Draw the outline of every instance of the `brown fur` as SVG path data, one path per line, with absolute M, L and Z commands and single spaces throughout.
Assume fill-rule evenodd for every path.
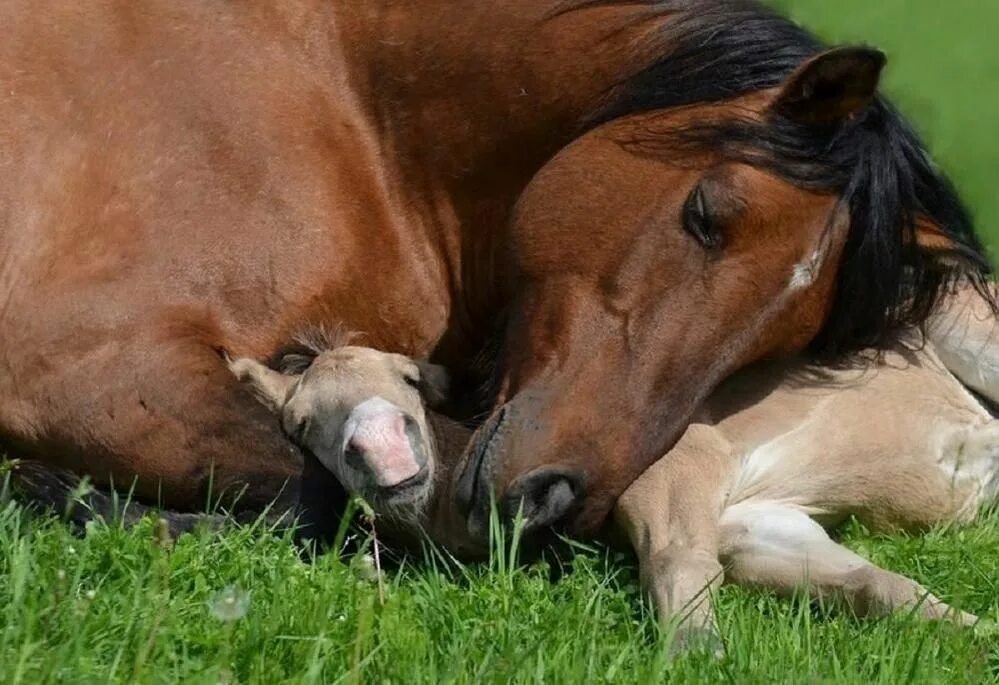
M 820 106 L 849 118 L 874 98 L 869 55 L 835 72 L 850 87 L 842 101 L 815 100 L 780 88 L 716 106 L 621 117 L 570 144 L 613 86 L 669 48 L 642 40 L 672 20 L 668 14 L 641 21 L 648 7 L 622 3 L 572 8 L 557 0 L 456 0 L 118 1 L 9 0 L 0 9 L 0 359 L 0 439 L 11 452 L 88 475 L 99 485 L 135 482 L 135 495 L 178 509 L 200 510 L 211 491 L 243 492 L 238 506 L 258 509 L 277 497 L 293 503 L 304 461 L 249 391 L 237 384 L 215 349 L 260 360 L 271 357 L 295 331 L 332 319 L 364 334 L 361 343 L 441 362 L 465 372 L 498 327 L 508 319 L 500 408 L 472 446 L 491 455 L 486 469 L 466 474 L 508 504 L 530 489 L 550 519 L 585 534 L 598 529 L 619 493 L 678 438 L 699 401 L 730 372 L 764 355 L 799 350 L 820 329 L 830 303 L 846 227 L 840 220 L 823 236 L 837 198 L 795 187 L 757 169 L 732 164 L 718 172 L 748 206 L 726 229 L 731 245 L 720 254 L 704 250 L 680 227 L 680 208 L 696 183 L 720 161 L 697 153 L 668 159 L 626 150 L 621 139 L 659 117 L 676 126 L 708 116 L 766 117 L 793 97 L 792 115 L 807 124 Z M 812 282 L 791 293 L 784 289 L 795 266 L 826 242 Z M 564 152 L 536 179 L 509 225 L 515 202 L 530 180 L 559 149 Z M 462 498 L 478 533 L 485 497 Z M 533 477 L 544 471 L 560 498 L 555 508 Z M 822 62 L 827 54 L 795 75 L 795 84 Z

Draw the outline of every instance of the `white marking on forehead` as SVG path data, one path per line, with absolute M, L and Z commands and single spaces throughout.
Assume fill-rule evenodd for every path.
M 794 265 L 788 287 L 789 291 L 797 291 L 808 287 L 812 285 L 820 272 L 826 251 L 824 247 L 816 250 L 809 257 Z
M 811 260 L 807 260 L 794 265 L 791 278 L 788 286 L 790 290 L 799 290 L 809 286 L 815 281 L 815 271 Z

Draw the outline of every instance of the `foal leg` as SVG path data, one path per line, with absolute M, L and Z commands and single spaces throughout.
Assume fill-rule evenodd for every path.
M 914 610 L 921 618 L 933 620 L 949 619 L 965 625 L 975 624 L 976 616 L 955 609 L 933 595 L 916 581 L 880 568 L 833 541 L 819 524 L 796 508 L 775 503 L 746 501 L 728 508 L 721 517 L 721 555 L 727 569 L 727 579 L 735 584 L 767 588 L 786 595 L 805 588 L 813 598 L 842 600 L 857 616 L 880 616 L 899 610 Z
M 616 524 L 626 532 L 638 557 L 643 588 L 652 598 L 664 626 L 676 625 L 674 649 L 706 648 L 720 654 L 723 647 L 718 633 L 710 600 L 712 594 L 722 583 L 724 576 L 718 557 L 718 519 L 722 504 L 727 473 L 731 463 L 729 444 L 712 428 L 696 424 L 691 426 L 676 447 L 639 477 L 619 499 L 614 512 Z

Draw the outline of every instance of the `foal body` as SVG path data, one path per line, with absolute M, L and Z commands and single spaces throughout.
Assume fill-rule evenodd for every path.
M 972 373 L 976 389 L 995 399 L 999 386 L 989 345 L 996 331 L 992 318 L 978 319 L 966 308 L 954 307 L 953 315 L 939 319 L 931 333 L 938 344 L 913 351 L 888 352 L 880 364 L 864 369 L 829 370 L 792 362 L 762 364 L 740 373 L 719 388 L 673 450 L 641 476 L 618 501 L 614 516 L 638 554 L 643 582 L 664 620 L 679 619 L 681 640 L 692 635 L 715 635 L 714 620 L 708 594 L 724 581 L 786 593 L 805 588 L 813 596 L 843 600 L 858 615 L 877 615 L 908 606 L 927 619 L 950 617 L 963 624 L 975 623 L 977 617 L 951 608 L 914 581 L 878 567 L 832 540 L 826 531 L 853 515 L 872 530 L 918 530 L 946 522 L 970 521 L 981 507 L 999 496 L 999 423 L 947 369 L 935 349 L 952 359 L 969 358 L 967 350 L 977 348 L 981 363 L 955 369 Z

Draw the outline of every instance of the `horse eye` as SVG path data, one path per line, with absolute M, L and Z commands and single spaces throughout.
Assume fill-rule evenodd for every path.
M 712 219 L 703 187 L 699 184 L 691 193 L 684 204 L 682 219 L 684 229 L 690 234 L 707 250 L 718 250 L 722 244 L 722 236 L 721 232 Z

